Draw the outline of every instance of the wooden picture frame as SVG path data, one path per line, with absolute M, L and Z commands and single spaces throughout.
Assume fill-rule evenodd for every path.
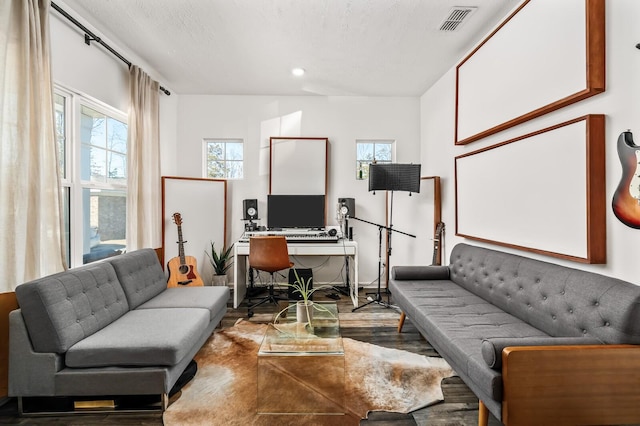
M 443 257 L 442 253 L 444 234 L 444 224 L 442 220 L 441 193 L 441 178 L 438 176 L 429 176 L 427 177 L 421 177 L 421 180 L 433 180 L 433 203 L 434 207 L 433 216 L 433 227 L 434 249 L 437 243 L 439 248 L 436 254 L 435 249 L 432 261 L 433 265 L 442 265 Z M 438 225 L 442 223 L 441 228 L 440 235 L 438 235 Z M 439 237 L 440 241 L 434 241 Z
M 515 10 L 506 20 L 459 63 L 456 69 L 455 144 L 462 146 L 605 91 L 605 0 L 528 0 Z
M 456 235 L 475 240 L 579 262 L 597 264 L 606 262 L 605 115 L 587 115 L 482 149 L 455 157 Z
M 269 194 L 284 195 L 326 195 L 328 182 L 328 138 L 302 137 L 270 137 Z
M 177 212 L 181 213 L 183 224 L 183 234 L 185 255 L 196 257 L 198 271 L 206 286 L 212 282 L 213 270 L 205 251 L 210 253 L 212 240 L 215 244 L 216 251 L 227 245 L 227 180 L 215 179 L 180 177 L 162 176 L 162 203 L 163 216 L 162 238 L 163 244 L 162 251 L 163 259 L 162 263 L 166 270 L 166 263 L 174 257 L 178 256 L 177 235 L 177 228 L 173 220 L 173 213 Z

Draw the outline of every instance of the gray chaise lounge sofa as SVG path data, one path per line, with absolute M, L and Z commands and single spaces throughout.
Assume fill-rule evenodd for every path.
M 167 395 L 186 367 L 226 313 L 230 290 L 226 287 L 198 287 L 168 288 L 163 270 L 154 249 L 142 249 L 29 282 L 18 286 L 16 294 L 20 308 L 10 313 L 9 396 L 18 397 L 21 410 L 23 397 L 58 396 L 161 395 L 162 409 L 166 408 Z
M 400 332 L 405 314 L 476 395 L 480 401 L 479 424 L 487 424 L 488 411 L 505 424 L 619 424 L 640 423 L 640 346 L 636 346 L 640 341 L 640 287 L 614 278 L 466 244 L 457 244 L 452 251 L 449 266 L 396 266 L 392 270 L 389 286 L 393 302 L 402 309 Z

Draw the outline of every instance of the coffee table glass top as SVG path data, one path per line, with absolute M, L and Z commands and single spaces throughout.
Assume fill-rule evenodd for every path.
M 259 351 L 259 356 L 272 355 L 308 355 L 312 354 L 343 355 L 344 350 L 339 330 L 339 325 L 337 304 L 332 302 L 314 302 L 311 324 L 297 322 L 296 315 L 296 303 L 291 303 L 287 310 L 276 319 L 274 323 L 269 325 Z

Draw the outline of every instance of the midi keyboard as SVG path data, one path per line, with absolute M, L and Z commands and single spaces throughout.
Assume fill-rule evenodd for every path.
M 249 242 L 250 237 L 255 236 L 284 236 L 287 240 L 288 243 L 336 243 L 340 240 L 337 235 L 332 236 L 327 233 L 288 233 L 264 231 L 259 231 L 255 232 L 249 232 L 244 234 L 237 242 Z

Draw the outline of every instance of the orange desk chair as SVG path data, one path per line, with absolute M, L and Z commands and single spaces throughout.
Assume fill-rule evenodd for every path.
M 285 236 L 256 236 L 249 239 L 249 266 L 256 270 L 268 272 L 270 275 L 270 279 L 268 287 L 268 295 L 255 303 L 249 300 L 248 317 L 252 317 L 254 308 L 267 302 L 269 302 L 277 304 L 279 300 L 288 300 L 288 297 L 279 297 L 274 292 L 274 273 L 286 269 L 291 268 L 295 265 L 290 261 L 288 251 L 287 242 Z

